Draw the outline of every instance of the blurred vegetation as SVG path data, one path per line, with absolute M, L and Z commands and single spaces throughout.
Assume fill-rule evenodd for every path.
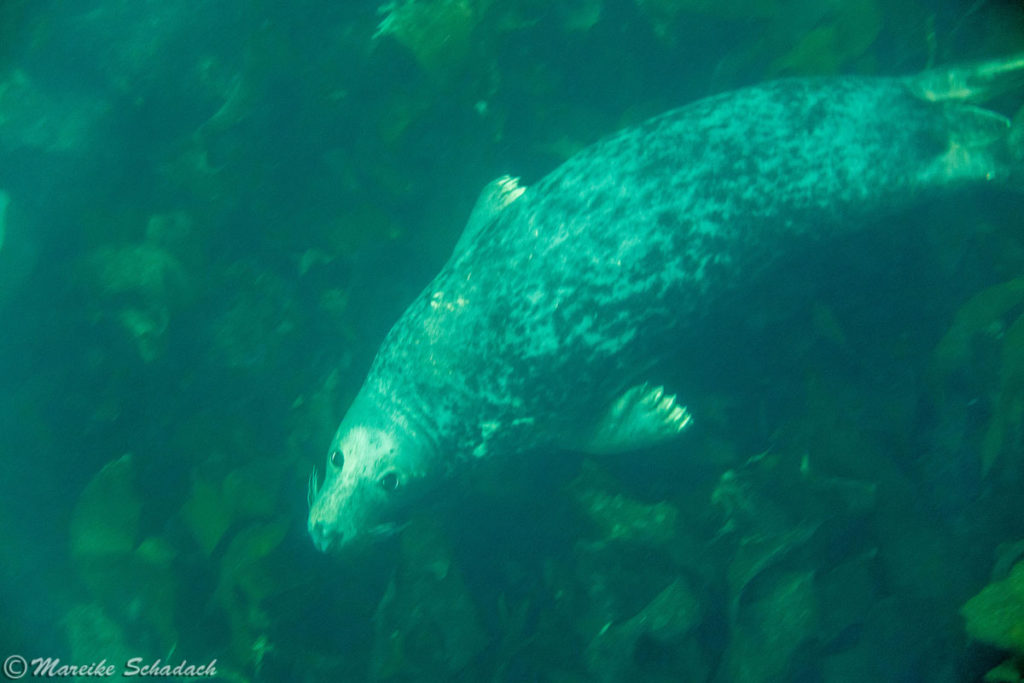
M 3 479 L 37 494 L 6 497 L 5 517 L 39 524 L 6 533 L 57 539 L 56 567 L 45 578 L 68 658 L 213 659 L 225 680 L 585 681 L 954 680 L 992 668 L 991 680 L 1021 680 L 1024 572 L 1013 542 L 1020 538 L 1024 392 L 1024 253 L 1019 203 L 922 248 L 937 281 L 959 281 L 941 297 L 913 299 L 930 326 L 919 335 L 875 334 L 859 325 L 864 309 L 815 304 L 791 353 L 804 374 L 787 378 L 784 413 L 766 433 L 749 425 L 773 413 L 772 398 L 725 394 L 709 397 L 704 431 L 671 453 L 630 455 L 640 474 L 590 460 L 530 510 L 487 509 L 502 531 L 451 529 L 440 512 L 417 520 L 395 545 L 347 566 L 316 554 L 305 536 L 304 487 L 386 329 L 446 258 L 482 185 L 505 172 L 532 181 L 603 134 L 704 95 L 779 76 L 909 72 L 935 63 L 1022 50 L 1023 10 L 1011 3 L 735 0 L 407 0 L 379 3 L 149 2 L 98 1 L 0 4 L 0 186 L 11 198 L 0 271 L 25 275 L 3 280 L 0 312 L 14 320 L 0 348 L 13 418 L 2 434 Z

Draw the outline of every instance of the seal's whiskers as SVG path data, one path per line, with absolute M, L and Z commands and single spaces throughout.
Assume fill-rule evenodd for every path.
M 320 488 L 320 477 L 318 469 L 315 465 L 308 480 L 307 501 L 307 505 L 311 508 L 314 501 Z

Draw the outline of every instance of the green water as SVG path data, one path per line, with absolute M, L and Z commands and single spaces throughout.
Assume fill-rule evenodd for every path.
M 549 466 L 482 471 L 440 506 L 424 509 L 400 538 L 345 559 L 319 555 L 306 535 L 306 484 L 388 328 L 449 255 L 481 187 L 506 172 L 530 183 L 600 136 L 705 95 L 783 76 L 894 73 L 1024 51 L 1024 8 L 1011 2 L 704 0 L 407 0 L 394 3 L 140 0 L 10 1 L 0 7 L 0 290 L 0 657 L 59 658 L 62 665 L 152 663 L 209 665 L 228 681 L 970 681 L 1024 653 L 1024 497 L 1024 243 L 1022 198 L 993 192 L 922 207 L 877 230 L 896 236 L 877 254 L 868 238 L 847 270 L 776 324 L 759 324 L 742 363 L 721 367 L 693 434 L 677 444 L 616 459 L 589 460 L 552 452 Z M 1023 99 L 1017 92 L 991 104 L 1011 116 Z M 788 302 L 765 301 L 765 320 Z

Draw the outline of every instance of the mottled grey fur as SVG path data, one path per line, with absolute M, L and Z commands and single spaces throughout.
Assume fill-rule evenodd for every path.
M 366 425 L 395 436 L 394 451 L 415 450 L 415 477 L 444 477 L 469 458 L 525 452 L 552 446 L 581 447 L 606 408 L 631 384 L 657 378 L 657 367 L 682 331 L 721 302 L 722 295 L 767 267 L 794 242 L 806 242 L 858 226 L 866 216 L 902 206 L 925 193 L 957 185 L 1004 179 L 1011 173 L 1007 120 L 952 98 L 935 102 L 918 95 L 910 79 L 846 77 L 783 80 L 711 97 L 624 130 L 578 153 L 477 228 L 388 333 L 359 396 L 339 431 L 334 447 L 346 449 L 345 435 L 353 426 Z M 330 526 L 360 504 L 355 480 L 341 480 L 313 506 L 309 527 L 320 547 L 328 547 Z M 393 465 L 383 450 L 361 466 L 370 480 Z M 336 532 L 347 539 L 389 515 L 373 514 Z M 333 485 L 330 462 L 324 492 Z M 345 462 L 360 455 L 346 451 Z

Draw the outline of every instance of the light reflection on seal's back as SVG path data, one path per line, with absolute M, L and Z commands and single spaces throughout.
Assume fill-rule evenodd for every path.
M 782 80 L 708 98 L 620 132 L 580 152 L 529 189 L 505 176 L 485 188 L 448 263 L 392 327 L 328 451 L 325 481 L 311 478 L 309 532 L 321 551 L 394 533 L 407 521 L 409 507 L 476 458 L 523 456 L 551 447 L 613 453 L 672 439 L 690 423 L 690 412 L 663 388 L 659 369 L 674 341 L 795 245 L 823 240 L 922 197 L 970 185 L 1022 183 L 1023 136 L 1005 117 L 972 104 L 1016 85 L 1024 68 L 1024 55 L 971 66 L 936 70 L 905 78 L 850 77 Z

